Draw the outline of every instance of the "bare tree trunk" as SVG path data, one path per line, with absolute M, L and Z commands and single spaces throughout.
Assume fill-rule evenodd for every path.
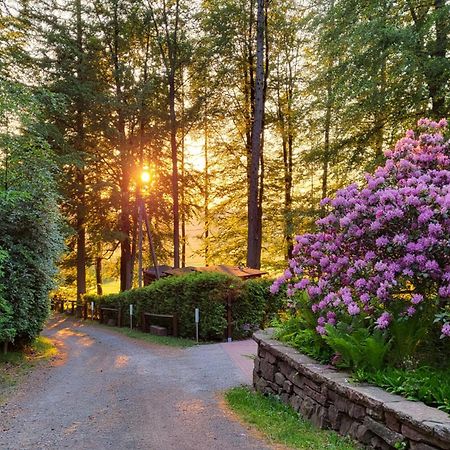
M 333 67 L 333 56 L 328 56 L 327 66 L 328 74 L 327 72 L 326 101 L 326 107 L 324 129 L 324 148 L 322 164 L 322 199 L 326 197 L 328 193 L 328 179 L 329 175 L 330 153 L 330 141 L 331 123 L 333 103 L 333 83 L 331 71 Z M 335 1 L 331 0 L 330 7 L 330 11 L 334 10 Z
M 84 154 L 85 150 L 84 109 L 84 102 L 80 92 L 77 98 L 76 129 L 76 147 L 80 157 L 83 161 L 83 166 L 76 169 L 76 180 L 77 184 L 78 198 L 76 215 L 77 243 L 76 247 L 77 251 L 76 257 L 77 265 L 77 300 L 80 301 L 82 296 L 86 293 L 86 251 L 85 204 L 85 175 L 84 162 L 85 158 Z M 84 73 L 83 36 L 81 10 L 81 0 L 76 0 L 77 45 L 77 80 L 79 84 L 83 83 Z
M 173 226 L 174 268 L 180 268 L 180 228 L 179 205 L 179 189 L 178 184 L 179 180 L 178 169 L 177 122 L 175 105 L 176 101 L 175 92 L 175 84 L 176 70 L 178 63 L 178 42 L 177 38 L 178 34 L 179 14 L 179 0 L 176 0 L 175 24 L 173 32 L 169 34 L 166 11 L 164 11 L 166 27 L 166 37 L 168 45 L 169 80 L 169 103 L 170 125 L 170 136 L 172 167 L 172 185 L 173 207 Z
M 330 135 L 331 125 L 332 103 L 332 84 L 331 77 L 329 74 L 327 82 L 327 91 L 326 110 L 324 128 L 324 147 L 322 163 L 322 198 L 326 198 L 328 191 L 328 180 L 330 157 Z
M 246 120 L 245 126 L 246 144 L 247 168 L 247 195 L 249 197 L 251 165 L 252 143 L 252 127 L 254 120 L 255 98 L 254 65 L 253 42 L 254 3 L 254 0 L 250 0 L 248 20 L 248 30 L 246 44 L 246 58 L 247 62 L 244 66 L 244 105 Z
M 103 295 L 103 291 L 102 286 L 103 283 L 102 278 L 102 249 L 100 241 L 97 245 L 97 253 L 95 261 L 96 286 L 97 294 L 98 295 Z
M 209 165 L 208 132 L 209 134 L 208 125 L 208 104 L 206 98 L 205 102 L 204 123 L 203 127 L 204 129 L 204 160 L 205 164 L 204 171 L 204 235 L 205 245 L 204 250 L 205 266 L 209 266 L 210 260 L 209 236 L 210 232 L 209 201 L 210 182 L 209 177 Z
M 386 58 L 385 49 L 383 48 L 381 56 L 381 62 L 378 77 L 379 82 L 377 91 L 378 91 L 377 107 L 375 113 L 375 153 L 375 160 L 381 162 L 383 155 L 384 133 L 385 117 L 384 117 L 386 89 Z M 382 5 L 382 27 L 386 27 L 386 18 L 388 11 L 388 6 L 386 0 L 382 0 Z
M 172 165 L 172 177 L 173 219 L 173 246 L 174 268 L 180 268 L 180 224 L 179 201 L 179 191 L 178 156 L 177 133 L 178 127 L 176 113 L 176 94 L 175 85 L 176 71 L 178 67 L 178 36 L 180 15 L 179 12 L 179 0 L 175 0 L 175 12 L 173 29 L 170 29 L 168 17 L 167 2 L 163 1 L 162 13 L 164 30 L 164 37 L 161 32 L 155 17 L 155 13 L 152 6 L 150 7 L 154 28 L 167 75 L 169 90 L 169 115 L 170 141 Z M 164 48 L 163 41 L 164 39 L 167 46 L 167 50 Z
M 145 98 L 146 86 L 148 79 L 148 67 L 150 44 L 150 31 L 148 31 L 146 37 L 143 77 L 142 79 L 143 83 L 142 87 L 140 107 L 139 130 L 139 143 L 138 168 L 141 176 L 144 168 L 144 150 L 145 128 L 146 121 L 145 114 Z M 141 179 L 136 186 L 136 213 L 137 243 L 138 265 L 138 286 L 140 289 L 143 285 L 143 212 L 142 210 L 145 206 L 145 202 L 141 201 L 142 191 Z M 133 273 L 134 271 L 134 262 L 133 264 Z
M 181 267 L 186 267 L 186 215 L 185 192 L 185 139 L 184 116 L 184 87 L 183 72 L 181 69 L 181 87 L 182 85 L 181 94 Z
M 130 177 L 130 156 L 127 149 L 125 131 L 125 122 L 124 101 L 122 91 L 122 76 L 119 58 L 119 34 L 118 11 L 118 2 L 115 0 L 113 14 L 113 30 L 114 36 L 112 46 L 112 56 L 117 106 L 117 120 L 116 127 L 119 138 L 118 146 L 120 157 L 121 176 L 120 183 L 120 202 L 121 208 L 119 222 L 119 227 L 123 236 L 120 245 L 121 250 L 120 267 L 120 290 L 124 291 L 131 288 L 131 280 L 132 264 L 130 234 L 131 229 L 130 214 L 130 195 L 129 191 Z
M 264 70 L 265 0 L 258 0 L 257 17 L 257 41 L 255 91 L 255 106 L 254 119 L 252 129 L 252 139 L 250 173 L 250 180 L 248 204 L 248 231 L 247 254 L 247 266 L 259 269 L 261 262 L 261 252 L 262 240 L 259 215 L 259 193 L 261 149 L 264 115 L 264 87 L 265 83 Z
M 429 75 L 428 80 L 429 90 L 432 101 L 432 108 L 433 116 L 437 119 L 445 117 L 447 112 L 445 106 L 445 97 L 446 91 L 445 87 L 447 80 L 445 69 L 446 54 L 448 49 L 448 37 L 450 22 L 448 12 L 446 14 L 446 0 L 434 0 L 434 6 L 436 17 L 435 24 L 436 36 L 434 49 L 431 56 L 435 61 L 434 67 L 438 68 L 437 73 L 434 72 Z

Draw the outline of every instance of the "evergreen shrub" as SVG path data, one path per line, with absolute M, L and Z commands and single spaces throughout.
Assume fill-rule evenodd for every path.
M 229 300 L 232 304 L 233 338 L 248 337 L 254 330 L 266 325 L 282 306 L 282 295 L 272 296 L 269 292 L 270 280 L 261 279 L 244 282 L 238 278 L 218 273 L 194 273 L 185 275 L 162 278 L 145 287 L 131 290 L 122 293 L 103 296 L 87 295 L 83 299 L 89 304 L 93 300 L 97 307 L 107 306 L 121 308 L 124 326 L 129 324 L 129 305 L 133 304 L 136 308 L 138 322 L 141 323 L 142 313 L 147 312 L 158 314 L 171 314 L 176 313 L 179 319 L 179 336 L 192 338 L 195 334 L 194 308 L 200 308 L 200 319 L 199 334 L 201 340 L 220 340 L 224 338 L 227 325 L 227 304 Z

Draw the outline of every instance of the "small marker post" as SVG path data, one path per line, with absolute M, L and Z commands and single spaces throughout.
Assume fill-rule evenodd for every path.
M 195 318 L 196 336 L 196 341 L 198 344 L 199 340 L 199 323 L 200 317 L 199 308 L 195 308 Z
M 93 321 L 94 319 L 94 303 L 92 300 L 91 305 L 91 317 Z
M 133 306 L 131 303 L 129 306 L 130 322 L 130 329 L 134 328 L 133 327 L 132 323 L 133 319 Z

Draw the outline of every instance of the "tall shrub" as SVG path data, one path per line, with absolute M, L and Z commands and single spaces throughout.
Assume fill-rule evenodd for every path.
M 193 337 L 195 333 L 194 308 L 200 308 L 200 338 L 206 340 L 224 338 L 227 325 L 226 316 L 228 301 L 232 303 L 233 338 L 240 338 L 248 336 L 255 330 L 268 324 L 271 319 L 283 305 L 283 295 L 271 296 L 269 292 L 270 280 L 254 280 L 243 282 L 238 278 L 218 273 L 196 273 L 182 276 L 163 278 L 143 288 L 126 291 L 122 293 L 103 296 L 86 295 L 84 298 L 87 303 L 94 301 L 98 307 L 105 306 L 112 306 L 116 308 L 121 308 L 124 326 L 129 320 L 129 304 L 137 306 L 137 319 L 140 320 L 144 312 L 167 314 L 176 313 L 179 319 L 180 335 L 184 337 Z
M 0 283 L 0 343 L 4 342 L 4 348 L 6 349 L 8 343 L 14 340 L 16 330 L 15 329 L 12 322 L 13 318 L 11 305 L 5 300 L 4 295 L 4 286 Z M 7 256 L 6 252 L 0 250 L 0 277 L 3 273 L 3 266 Z
M 339 191 L 333 200 L 324 199 L 323 205 L 330 213 L 317 221 L 318 232 L 297 236 L 293 259 L 283 275 L 271 286 L 274 293 L 285 283 L 290 296 L 298 290 L 306 290 L 310 298 L 310 306 L 317 319 L 317 333 L 326 334 L 326 324 L 333 326 L 342 319 L 360 316 L 371 326 L 382 330 L 390 327 L 393 333 L 401 327 L 403 334 L 416 327 L 408 326 L 409 319 L 420 317 L 420 323 L 431 328 L 433 321 L 438 324 L 442 338 L 450 336 L 449 296 L 450 292 L 450 147 L 445 135 L 447 123 L 444 119 L 437 123 L 424 118 L 418 123 L 425 131 L 418 136 L 410 129 L 393 150 L 386 152 L 386 164 L 377 169 L 373 175 L 367 174 L 362 186 L 353 184 Z
M 12 308 L 12 321 L 16 333 L 15 340 L 20 344 L 29 341 L 41 331 L 48 312 L 48 294 L 53 286 L 53 279 L 56 272 L 55 262 L 62 248 L 61 230 L 54 179 L 54 167 L 50 150 L 39 132 L 38 119 L 38 109 L 32 93 L 18 86 L 7 86 L 0 84 L 0 240 L 0 248 L 7 252 L 8 256 L 4 263 L 3 271 L 0 275 L 0 283 L 3 287 L 3 298 Z M 14 119 L 20 127 L 15 133 L 1 127 L 7 119 Z

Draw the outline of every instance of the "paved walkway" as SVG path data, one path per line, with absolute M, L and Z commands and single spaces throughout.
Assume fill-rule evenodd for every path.
M 267 445 L 249 434 L 243 426 L 230 418 L 221 407 L 221 392 L 233 386 L 250 383 L 251 377 L 252 355 L 256 347 L 252 341 L 205 345 L 182 349 L 154 345 L 131 339 L 106 328 L 79 323 L 60 318 L 49 325 L 44 334 L 55 339 L 61 350 L 61 355 L 51 367 L 36 369 L 19 392 L 6 404 L 0 407 L 0 446 L 1 450 L 54 449 L 98 450 L 102 449 L 191 450 L 269 449 Z

